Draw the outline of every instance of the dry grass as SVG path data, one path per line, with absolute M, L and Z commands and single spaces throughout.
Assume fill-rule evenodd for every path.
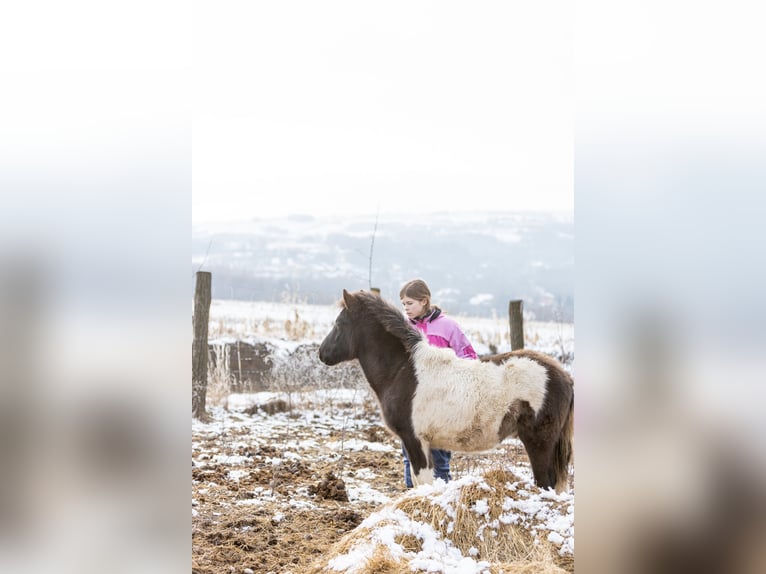
M 231 392 L 232 385 L 235 379 L 233 374 L 228 369 L 224 358 L 225 348 L 221 343 L 215 346 L 215 353 L 219 359 L 213 364 L 210 360 L 208 363 L 208 380 L 206 398 L 206 404 L 213 406 L 226 406 L 228 397 Z
M 297 422 L 282 436 L 275 436 L 270 446 L 257 446 L 258 427 L 229 428 L 221 421 L 219 437 L 203 435 L 193 437 L 193 451 L 198 459 L 202 453 L 248 456 L 247 466 L 208 463 L 204 468 L 193 469 L 194 481 L 192 491 L 196 514 L 192 520 L 192 572 L 200 574 L 227 574 L 249 569 L 258 574 L 295 574 L 333 572 L 326 567 L 331 557 L 344 555 L 362 542 L 371 546 L 361 573 L 397 574 L 412 571 L 406 556 L 414 556 L 423 549 L 423 538 L 403 532 L 393 540 L 401 551 L 393 552 L 385 545 L 372 546 L 373 529 L 358 527 L 363 518 L 380 509 L 377 503 L 343 500 L 343 496 L 317 496 L 327 490 L 320 481 L 329 474 L 349 478 L 355 469 L 369 469 L 376 474 L 374 488 L 391 497 L 401 496 L 393 505 L 430 526 L 465 556 L 474 549 L 474 559 L 488 561 L 491 574 L 538 572 L 545 574 L 574 571 L 573 557 L 559 555 L 547 540 L 534 544 L 531 532 L 513 525 L 503 525 L 496 536 L 476 537 L 488 517 L 495 520 L 504 495 L 496 484 L 493 494 L 470 484 L 462 491 L 454 518 L 433 502 L 403 494 L 402 464 L 398 441 L 378 424 L 351 431 L 343 425 L 318 441 L 358 439 L 393 444 L 397 450 L 388 453 L 347 451 L 338 459 L 329 459 L 323 451 L 304 451 L 305 457 L 300 463 L 286 462 L 276 468 L 266 460 L 278 457 L 300 429 Z M 282 391 L 290 405 L 297 396 L 307 410 L 319 405 L 308 404 L 300 395 L 311 388 L 368 388 L 358 371 L 343 372 L 316 363 L 297 353 L 282 370 L 275 369 L 274 390 Z M 236 336 L 273 337 L 288 340 L 322 339 L 329 327 L 315 324 L 293 308 L 290 313 L 272 317 L 211 320 L 211 337 Z M 520 445 L 508 442 L 496 454 L 478 457 L 455 453 L 452 463 L 453 478 L 485 472 L 488 466 L 514 464 L 527 464 L 526 453 Z M 207 395 L 207 405 L 223 407 L 228 413 L 231 376 L 218 361 L 219 368 L 211 371 Z M 354 405 L 330 404 L 330 410 L 346 410 L 350 419 L 380 420 L 376 401 L 361 401 L 362 392 Z M 498 346 L 507 342 L 508 334 L 501 329 L 486 336 L 476 333 L 477 341 Z M 468 510 L 477 498 L 487 499 L 491 510 L 487 518 Z M 294 501 L 310 501 L 314 508 L 284 510 Z M 229 476 L 230 470 L 243 468 L 248 472 L 236 480 Z M 504 475 L 487 474 L 487 483 L 502 482 Z M 242 505 L 249 498 L 263 499 L 263 506 Z M 239 413 L 240 419 L 247 419 L 254 413 Z M 280 520 L 273 520 L 277 513 L 285 514 Z
M 300 311 L 306 304 L 298 302 L 284 302 L 281 306 L 263 310 L 260 316 L 221 315 L 217 308 L 213 307 L 210 311 L 216 316 L 211 316 L 208 335 L 210 339 L 246 337 L 267 338 L 276 338 L 294 341 L 309 340 L 320 340 L 328 333 L 332 322 L 316 324 L 314 320 Z M 248 309 L 252 311 L 257 308 L 253 306 Z
M 194 528 L 192 535 L 192 572 L 198 574 L 215 574 L 232 571 L 234 564 L 238 573 L 248 567 L 255 572 L 306 572 L 313 561 L 338 539 L 338 531 L 346 531 L 362 518 L 357 515 L 341 512 L 329 506 L 319 511 L 298 511 L 286 516 L 279 522 L 273 520 L 271 510 L 232 506 L 227 509 L 224 519 L 218 522 L 211 521 Z M 323 525 L 317 529 L 317 522 Z
M 365 563 L 363 572 L 373 574 L 411 574 L 412 571 L 407 563 L 401 561 L 394 558 L 388 548 L 382 545 L 377 545 L 371 558 Z
M 488 560 L 490 573 L 541 572 L 545 574 L 574 571 L 572 557 L 559 556 L 546 540 L 530 547 L 530 532 L 510 524 L 498 530 L 497 538 L 486 534 L 483 541 L 475 535 L 487 521 L 497 518 L 504 496 L 516 496 L 505 490 L 505 482 L 518 479 L 502 470 L 509 464 L 525 467 L 528 463 L 523 447 L 507 442 L 496 453 L 473 457 L 456 453 L 453 459 L 453 476 L 456 480 L 482 474 L 493 490 L 484 490 L 473 484 L 464 485 L 451 518 L 440 505 L 403 487 L 401 455 L 398 442 L 378 424 L 364 424 L 344 429 L 339 427 L 317 441 L 316 450 L 304 450 L 303 460 L 284 459 L 278 466 L 269 462 L 288 449 L 287 442 L 317 436 L 311 423 L 296 418 L 264 444 L 257 421 L 264 417 L 260 409 L 251 416 L 242 412 L 227 412 L 224 420 L 193 436 L 193 458 L 201 463 L 192 469 L 194 510 L 192 521 L 192 567 L 196 574 L 228 574 L 249 569 L 258 574 L 299 574 L 328 572 L 329 559 L 349 553 L 361 542 L 369 545 L 364 573 L 411 572 L 406 555 L 414 556 L 423 549 L 423 538 L 402 529 L 393 541 L 402 550 L 393 553 L 386 545 L 372 546 L 376 526 L 359 526 L 363 519 L 382 509 L 379 503 L 340 500 L 318 495 L 328 474 L 347 480 L 360 468 L 375 473 L 373 487 L 393 499 L 389 504 L 430 526 L 465 556 L 475 547 L 477 560 Z M 340 458 L 328 456 L 321 444 L 346 438 L 390 444 L 394 449 L 388 452 L 347 450 Z M 350 420 L 379 421 L 378 407 L 366 401 L 360 405 L 334 402 L 329 410 L 346 413 Z M 486 499 L 490 512 L 484 517 L 469 510 L 478 499 Z M 212 461 L 217 456 L 247 456 L 247 462 Z M 308 411 L 329 409 L 329 405 L 302 404 Z M 237 421 L 252 421 L 251 425 L 233 426 Z M 232 470 L 241 471 L 238 477 L 231 476 Z M 450 521 L 454 521 L 452 532 L 447 532 Z M 285 413 L 275 415 L 289 418 Z
M 284 323 L 284 331 L 287 336 L 288 340 L 293 340 L 297 341 L 306 339 L 314 334 L 314 328 L 312 323 L 302 318 L 297 310 L 293 310 L 293 319 L 286 319 Z
M 323 314 L 332 306 L 310 305 L 295 297 L 284 297 L 281 305 L 268 306 L 261 309 L 256 305 L 243 304 L 230 310 L 226 313 L 213 304 L 208 335 L 210 339 L 227 338 L 274 338 L 292 341 L 302 341 L 306 340 L 321 341 L 331 328 L 337 309 L 331 309 L 329 316 L 317 321 L 313 309 L 320 308 Z M 525 321 L 525 344 L 531 348 L 546 347 L 545 351 L 558 357 L 563 357 L 566 364 L 570 364 L 574 357 L 572 324 L 559 321 L 543 322 Z M 507 316 L 477 317 L 460 315 L 455 317 L 461 324 L 468 338 L 475 344 L 485 345 L 494 352 L 501 348 L 510 349 L 510 335 Z M 556 326 L 555 341 L 550 341 L 552 324 Z
M 573 564 L 571 569 L 563 569 L 547 561 L 541 562 L 522 562 L 495 564 L 491 565 L 489 569 L 490 574 L 564 574 L 567 572 L 574 572 Z
M 538 573 L 552 574 L 574 572 L 574 557 L 559 555 L 558 548 L 536 533 L 528 526 L 504 523 L 500 520 L 506 498 L 517 499 L 518 491 L 510 486 L 522 480 L 510 471 L 498 469 L 484 473 L 484 481 L 465 485 L 461 488 L 453 505 L 440 502 L 433 496 L 406 494 L 391 504 L 392 510 L 401 511 L 412 520 L 429 526 L 445 541 L 460 550 L 461 554 L 490 564 L 489 571 L 494 574 Z M 329 565 L 333 559 L 353 552 L 370 556 L 363 564 L 355 564 L 345 571 L 363 574 L 413 572 L 411 562 L 423 548 L 423 539 L 412 533 L 396 534 L 393 549 L 382 542 L 374 531 L 395 525 L 393 520 L 383 519 L 372 527 L 359 528 L 347 534 L 325 555 L 312 566 L 311 574 L 325 574 L 338 571 Z M 488 513 L 483 515 L 474 511 L 477 501 L 487 502 Z

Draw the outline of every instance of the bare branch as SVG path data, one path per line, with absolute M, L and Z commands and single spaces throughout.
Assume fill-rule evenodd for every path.
M 209 243 L 204 257 L 202 262 L 197 269 L 197 273 L 198 272 L 202 269 L 202 267 L 206 262 L 213 240 L 211 239 Z
M 372 234 L 370 247 L 369 260 L 368 288 L 372 290 L 372 271 L 373 255 L 374 243 L 378 225 L 379 211 L 379 204 L 378 206 L 373 233 Z

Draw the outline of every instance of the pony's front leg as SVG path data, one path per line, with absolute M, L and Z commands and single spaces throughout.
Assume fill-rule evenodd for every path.
M 413 434 L 401 437 L 410 462 L 412 482 L 415 486 L 432 483 L 434 479 L 433 470 L 433 462 L 429 450 L 429 444 L 419 439 Z

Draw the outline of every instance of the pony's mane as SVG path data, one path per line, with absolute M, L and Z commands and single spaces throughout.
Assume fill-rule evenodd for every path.
M 377 321 L 386 331 L 401 341 L 408 352 L 412 350 L 415 345 L 423 340 L 422 334 L 410 324 L 399 308 L 394 306 L 376 294 L 364 291 L 359 291 L 350 295 L 370 314 L 372 319 Z

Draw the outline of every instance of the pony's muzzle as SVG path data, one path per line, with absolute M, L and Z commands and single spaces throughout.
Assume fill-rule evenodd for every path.
M 335 365 L 339 361 L 334 361 L 329 355 L 329 354 L 323 343 L 319 349 L 319 358 L 321 362 L 329 366 Z

